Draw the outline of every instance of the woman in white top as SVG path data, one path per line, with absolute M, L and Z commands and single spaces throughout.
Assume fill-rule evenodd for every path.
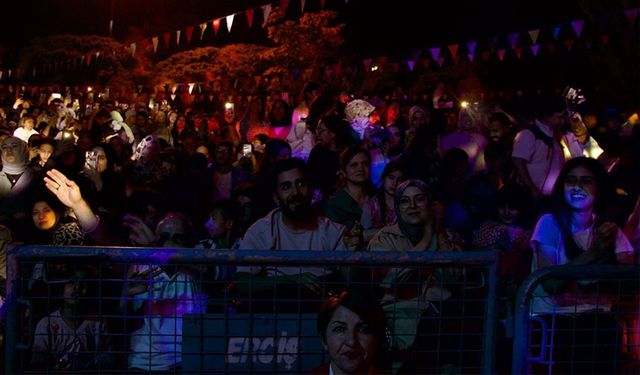
M 597 160 L 579 156 L 567 162 L 561 172 L 553 190 L 557 203 L 553 213 L 542 216 L 537 223 L 530 243 L 534 252 L 532 271 L 541 268 L 562 265 L 578 265 L 634 263 L 635 254 L 629 242 L 617 225 L 602 219 L 607 202 L 612 193 L 607 181 L 607 172 Z M 612 300 L 603 287 L 590 280 L 571 281 L 550 279 L 545 281 L 535 290 L 531 313 L 541 315 L 551 330 L 552 325 L 556 328 L 546 337 L 553 337 L 553 354 L 552 361 L 553 371 L 579 373 L 603 366 L 602 371 L 609 371 L 619 349 L 616 334 L 618 323 L 610 313 Z M 579 349 L 571 343 L 581 342 Z

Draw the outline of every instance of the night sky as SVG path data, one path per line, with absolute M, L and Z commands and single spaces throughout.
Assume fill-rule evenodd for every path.
M 428 46 L 434 43 L 449 43 L 471 38 L 479 38 L 507 32 L 547 26 L 584 16 L 585 12 L 606 10 L 611 11 L 635 5 L 628 1 L 604 0 L 541 0 L 533 1 L 487 0 L 422 1 L 410 0 L 349 0 L 348 5 L 342 0 L 326 0 L 326 8 L 340 11 L 341 18 L 349 25 L 346 31 L 347 40 L 356 52 L 367 55 L 400 53 L 411 48 Z M 38 36 L 63 33 L 108 35 L 109 19 L 114 18 L 114 37 L 124 43 L 173 31 L 268 3 L 263 0 L 70 0 L 61 1 L 41 0 L 25 1 L 7 2 L 3 5 L 3 18 L 15 22 L 0 22 L 0 41 L 6 48 L 15 48 Z M 251 32 L 241 21 L 234 23 L 231 37 L 220 42 L 264 42 L 265 32 L 255 25 Z M 288 16 L 293 18 L 299 16 L 300 0 L 289 0 Z M 319 9 L 319 0 L 306 0 L 306 10 L 311 11 Z M 261 14 L 256 13 L 256 19 L 261 19 Z

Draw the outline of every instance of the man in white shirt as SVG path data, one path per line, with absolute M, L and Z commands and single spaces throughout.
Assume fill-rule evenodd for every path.
M 279 202 L 279 207 L 260 219 L 249 228 L 239 246 L 239 250 L 347 250 L 344 240 L 346 227 L 318 215 L 311 204 L 313 190 L 309 184 L 304 161 L 296 158 L 285 159 L 274 163 L 275 188 L 274 197 Z M 260 292 L 267 293 L 264 298 L 274 298 L 269 304 L 277 302 L 280 308 L 281 302 L 299 295 L 297 289 L 301 288 L 299 293 L 319 298 L 322 292 L 319 279 L 333 272 L 321 267 L 290 267 L 258 266 L 256 267 L 238 267 L 236 277 L 241 294 L 247 287 L 253 291 L 253 299 Z M 278 297 L 273 291 L 277 285 Z
M 538 108 L 533 126 L 524 129 L 518 132 L 514 140 L 512 155 L 513 164 L 518 178 L 523 185 L 529 188 L 534 198 L 539 199 L 546 195 L 550 195 L 554 184 L 564 164 L 564 156 L 562 147 L 556 136 L 556 132 L 563 124 L 562 114 L 563 108 L 560 103 L 548 102 Z

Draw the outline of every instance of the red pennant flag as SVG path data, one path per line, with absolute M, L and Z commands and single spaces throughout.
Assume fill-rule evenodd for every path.
M 490 52 L 489 51 L 485 51 L 481 53 L 482 60 L 486 62 L 489 60 L 490 56 Z
M 457 55 L 453 57 L 454 66 L 455 65 L 457 65 L 460 59 L 460 56 Z
M 515 49 L 519 36 L 519 33 L 517 32 L 513 33 L 510 33 L 508 36 L 509 41 L 512 49 Z
M 531 51 L 534 56 L 537 56 L 539 49 L 539 45 L 537 44 L 532 44 L 530 48 L 531 48 Z
M 191 41 L 192 36 L 194 28 L 194 26 L 190 26 L 186 28 L 187 36 L 187 40 L 189 44 Z
M 144 39 L 140 41 L 140 45 L 143 52 L 146 51 L 146 50 L 149 45 L 149 41 L 148 39 Z
M 280 7 L 281 7 L 283 12 L 286 14 L 288 7 L 289 0 L 281 0 L 280 3 Z
M 574 41 L 572 40 L 565 40 L 564 43 L 568 51 L 571 51 L 573 46 Z
M 633 9 L 629 9 L 624 12 L 629 22 L 630 26 L 634 26 L 636 18 L 637 18 L 638 14 L 640 8 L 637 8 Z
M 164 33 L 163 38 L 167 47 L 171 46 L 170 45 L 171 34 L 167 32 L 168 33 Z
M 390 64 L 393 71 L 396 72 L 397 72 L 399 68 L 399 64 L 397 63 L 394 63 Z
M 321 9 L 324 9 L 326 1 L 327 0 L 320 0 L 320 3 Z
M 499 61 L 503 61 L 505 56 L 506 50 L 507 49 L 498 49 L 497 52 L 499 60 Z
M 251 29 L 253 22 L 254 11 L 253 9 L 249 9 L 245 11 L 246 16 L 249 29 L 250 27 Z
M 602 34 L 601 39 L 603 43 L 603 45 L 607 46 L 609 44 L 609 40 L 610 36 L 608 35 L 603 35 Z
M 448 46 L 448 48 L 450 52 L 452 57 L 455 58 L 457 55 L 458 50 L 459 46 L 459 44 L 452 44 Z
M 214 30 L 214 34 L 217 35 L 218 30 L 220 26 L 221 21 L 219 18 L 212 21 L 212 22 Z
M 584 20 L 575 20 L 571 22 L 571 24 L 573 29 L 576 34 L 577 37 L 579 38 L 582 32 L 582 30 L 584 26 Z
M 522 47 L 516 47 L 515 50 L 516 55 L 518 59 L 520 59 L 522 55 Z
M 428 70 L 430 63 L 431 60 L 427 58 L 422 60 L 421 61 L 421 62 L 425 70 Z
M 551 41 L 547 43 L 547 46 L 550 53 L 553 53 L 555 49 L 555 43 L 552 41 Z
M 438 57 L 437 60 L 438 65 L 441 67 L 443 66 L 445 60 L 444 57 Z
M 341 68 L 340 64 L 335 64 L 333 68 L 335 69 L 333 69 L 335 72 L 337 76 L 338 74 L 338 77 L 341 73 Z

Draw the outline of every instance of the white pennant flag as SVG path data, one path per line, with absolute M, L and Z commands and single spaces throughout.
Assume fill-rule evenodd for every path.
M 134 56 L 135 55 L 137 46 L 136 43 L 131 43 L 130 48 L 131 48 L 132 56 Z
M 226 20 L 228 32 L 230 33 L 233 22 L 235 14 L 231 14 L 226 17 Z
M 263 14 L 263 27 L 265 27 L 267 21 L 272 9 L 272 5 L 271 4 L 267 4 L 267 5 L 262 6 Z
M 153 37 L 152 40 L 154 53 L 157 52 L 158 45 L 159 39 L 158 37 Z
M 201 23 L 199 26 L 201 31 L 200 40 L 204 39 L 203 38 L 204 33 L 207 27 L 208 23 L 204 22 L 206 23 Z
M 181 30 L 177 30 L 176 33 L 176 45 L 179 45 L 180 42 Z
M 301 3 L 301 13 L 304 13 L 304 11 L 306 0 L 302 0 L 300 1 Z

